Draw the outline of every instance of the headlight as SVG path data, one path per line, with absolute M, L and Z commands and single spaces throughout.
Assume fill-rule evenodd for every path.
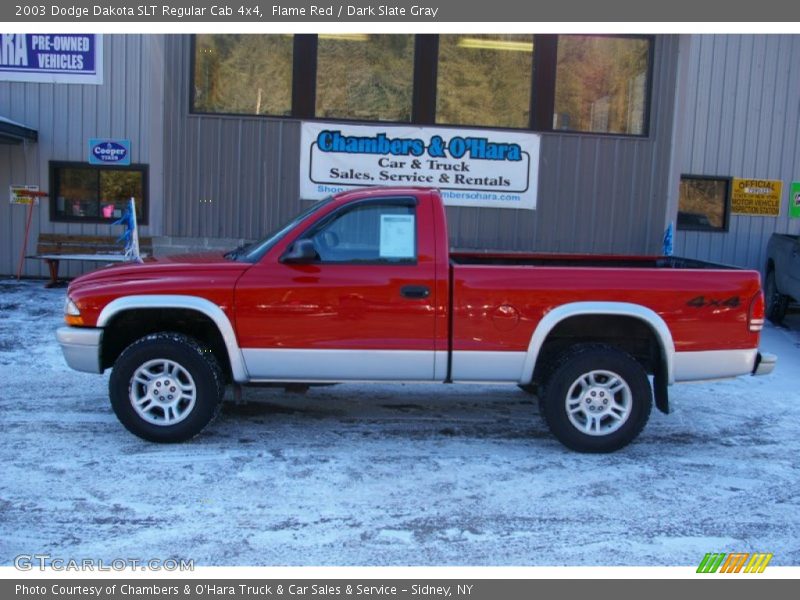
M 78 306 L 68 296 L 65 301 L 64 314 L 65 321 L 68 325 L 79 326 L 83 325 L 83 320 Z
M 68 296 L 66 299 L 64 311 L 65 315 L 74 316 L 80 316 L 80 311 L 75 303 Z

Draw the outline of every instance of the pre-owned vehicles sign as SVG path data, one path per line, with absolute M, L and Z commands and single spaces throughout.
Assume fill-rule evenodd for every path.
M 0 79 L 8 81 L 55 83 L 103 84 L 103 68 L 102 35 L 96 34 L 68 34 L 0 34 Z
M 535 209 L 538 180 L 539 135 L 530 133 L 471 129 L 467 130 L 427 127 L 354 125 L 338 123 L 305 122 L 302 129 L 300 186 L 301 198 L 318 199 L 345 189 L 379 185 L 408 185 L 439 188 L 446 205 L 465 206 Z

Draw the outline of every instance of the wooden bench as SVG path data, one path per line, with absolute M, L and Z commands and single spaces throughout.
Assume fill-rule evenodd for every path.
M 59 266 L 61 260 L 84 261 L 107 263 L 124 262 L 125 258 L 122 242 L 118 241 L 118 236 L 107 236 L 75 235 L 52 233 L 40 233 L 38 240 L 36 254 L 25 258 L 44 260 L 48 266 L 50 277 L 46 287 L 54 287 L 60 285 L 58 277 Z M 152 254 L 152 237 L 139 237 L 139 243 L 140 253 L 143 257 Z

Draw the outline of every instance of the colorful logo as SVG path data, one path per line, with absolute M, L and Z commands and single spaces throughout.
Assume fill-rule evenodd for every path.
M 773 553 L 706 553 L 697 569 L 696 573 L 763 573 L 773 556 Z

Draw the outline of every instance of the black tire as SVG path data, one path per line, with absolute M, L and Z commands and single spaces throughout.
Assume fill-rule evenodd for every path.
M 766 308 L 765 312 L 768 319 L 776 325 L 780 325 L 783 321 L 787 311 L 789 299 L 786 295 L 782 294 L 778 291 L 774 269 L 770 269 L 766 275 L 764 292 Z
M 540 395 L 541 412 L 550 430 L 557 439 L 570 449 L 587 453 L 608 453 L 623 448 L 637 437 L 647 422 L 652 408 L 652 390 L 645 370 L 632 356 L 614 347 L 603 344 L 580 344 L 564 352 L 557 361 L 558 366 L 548 375 Z
M 224 381 L 222 371 L 214 355 L 191 337 L 175 333 L 156 333 L 141 338 L 126 348 L 115 362 L 109 382 L 109 393 L 113 410 L 122 424 L 132 433 L 148 441 L 163 443 L 184 442 L 196 435 L 218 415 L 224 390 Z

